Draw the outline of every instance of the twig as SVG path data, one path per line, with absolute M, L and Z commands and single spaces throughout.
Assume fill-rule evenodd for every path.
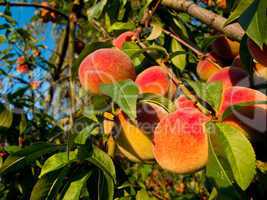
M 162 0 L 162 5 L 166 6 L 173 9 L 177 11 L 181 11 L 185 12 L 201 21 L 203 23 L 213 28 L 218 31 L 223 33 L 228 37 L 232 39 L 237 41 L 241 41 L 242 38 L 245 33 L 241 26 L 237 23 L 233 23 L 226 26 L 224 26 L 226 19 L 223 17 L 211 11 L 201 7 L 189 0 Z
M 204 53 L 192 45 L 188 42 L 178 36 L 174 33 L 170 31 L 163 29 L 163 32 L 167 35 L 168 35 L 176 40 L 180 43 L 185 46 L 191 50 L 196 54 L 197 54 L 198 57 L 202 57 L 206 54 Z
M 156 4 L 155 5 L 152 9 L 149 9 L 145 10 L 144 14 L 140 22 L 140 24 L 145 25 L 143 26 L 147 27 L 153 15 L 159 6 L 161 1 L 162 0 L 157 0 Z
M 46 6 L 38 3 L 34 3 L 18 2 L 0 2 L 0 6 L 9 6 L 7 5 L 11 6 L 24 7 L 31 7 L 42 8 L 48 10 L 57 14 L 60 15 L 67 20 L 69 20 L 69 17 L 63 13 L 49 6 Z

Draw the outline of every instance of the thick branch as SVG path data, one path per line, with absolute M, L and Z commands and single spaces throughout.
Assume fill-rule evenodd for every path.
M 166 6 L 173 9 L 177 11 L 181 11 L 185 12 L 211 27 L 218 31 L 223 33 L 228 37 L 232 39 L 240 42 L 244 34 L 244 30 L 242 28 L 238 23 L 234 23 L 226 26 L 224 26 L 226 20 L 223 16 L 218 15 L 213 12 L 201 7 L 189 0 L 162 0 L 162 5 Z
M 5 6 L 9 5 L 9 6 L 26 7 L 31 7 L 42 8 L 48 10 L 57 14 L 61 16 L 67 20 L 69 19 L 69 17 L 63 13 L 51 7 L 39 4 L 40 3 L 34 3 L 18 2 L 0 2 L 0 6 Z

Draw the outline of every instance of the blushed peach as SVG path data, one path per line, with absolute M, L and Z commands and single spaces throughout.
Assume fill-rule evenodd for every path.
M 141 93 L 151 93 L 156 94 L 163 95 L 163 96 L 168 94 L 169 90 L 173 85 L 172 86 L 172 81 L 169 76 L 168 73 L 168 71 L 162 67 L 158 66 L 153 66 L 146 69 L 138 75 L 135 82 L 138 86 Z
M 120 49 L 122 48 L 124 43 L 128 41 L 131 41 L 132 38 L 135 34 L 136 33 L 132 31 L 129 31 L 125 32 L 121 34 L 116 38 L 112 41 L 112 44 L 116 47 Z
M 162 119 L 155 129 L 153 141 L 153 150 L 155 158 L 158 163 L 162 168 L 173 172 L 180 173 L 188 173 L 193 172 L 200 169 L 206 165 L 208 158 L 208 146 L 207 135 L 205 132 L 205 123 L 209 121 L 210 118 L 201 113 L 196 107 L 190 105 L 185 108 L 180 107 L 174 112 L 170 114 L 166 117 Z
M 92 93 L 99 94 L 99 88 L 101 84 L 105 84 L 112 83 L 128 79 L 134 80 L 136 76 L 135 73 L 135 69 L 130 59 L 125 53 L 118 49 L 110 48 L 102 48 L 104 49 L 99 49 L 90 54 L 84 59 L 80 65 L 79 70 L 79 77 L 81 85 L 87 90 L 91 91 Z
M 212 75 L 221 69 L 221 68 L 218 61 L 212 53 L 208 53 L 203 59 L 198 62 L 197 67 L 197 73 L 200 78 L 201 79 L 206 81 Z
M 225 89 L 230 87 L 238 85 L 241 86 L 249 86 L 249 78 L 247 72 L 240 68 L 234 67 L 227 67 L 223 68 L 214 74 L 209 78 L 207 82 L 209 83 L 219 81 L 223 84 L 223 88 Z

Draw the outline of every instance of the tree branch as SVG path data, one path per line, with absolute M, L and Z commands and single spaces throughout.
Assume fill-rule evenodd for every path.
M 226 19 L 223 17 L 211 11 L 201 7 L 194 3 L 190 0 L 162 0 L 162 5 L 166 6 L 173 9 L 177 11 L 181 11 L 185 12 L 201 21 L 202 23 L 206 24 L 211 27 L 218 31 L 223 33 L 228 37 L 232 39 L 240 42 L 245 32 L 244 31 L 241 26 L 237 23 L 229 24 L 231 25 L 224 26 Z
M 57 14 L 61 16 L 67 20 L 69 20 L 69 17 L 63 13 L 51 7 L 39 4 L 40 3 L 34 3 L 18 2 L 0 2 L 0 6 L 9 6 L 7 5 L 11 6 L 24 7 L 31 7 L 42 8 L 48 10 Z

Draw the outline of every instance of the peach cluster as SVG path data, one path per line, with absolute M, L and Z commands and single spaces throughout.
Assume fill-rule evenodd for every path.
M 237 42 L 229 39 L 224 36 L 220 36 L 212 43 L 211 47 L 211 51 L 202 57 L 198 63 L 196 70 L 198 75 L 201 80 L 207 81 L 211 76 L 222 68 L 230 65 L 233 67 L 243 68 L 245 67 L 241 59 L 239 54 L 240 44 Z M 254 71 L 257 76 L 262 78 L 267 79 L 267 48 L 265 44 L 261 49 L 255 42 L 248 38 L 247 45 L 248 49 L 250 53 L 254 60 Z
M 146 161 L 155 159 L 160 166 L 165 169 L 177 173 L 188 173 L 193 172 L 202 168 L 206 165 L 208 158 L 208 144 L 207 131 L 205 127 L 206 123 L 214 119 L 220 119 L 223 123 L 227 123 L 240 129 L 244 134 L 249 130 L 260 132 L 266 132 L 266 127 L 263 127 L 267 120 L 266 114 L 267 108 L 266 104 L 247 104 L 244 109 L 236 110 L 232 106 L 236 104 L 267 100 L 266 95 L 258 91 L 246 87 L 249 81 L 248 74 L 241 67 L 222 67 L 216 63 L 220 58 L 214 53 L 206 55 L 198 64 L 197 71 L 200 77 L 209 83 L 222 82 L 222 87 L 221 101 L 216 116 L 204 115 L 195 104 L 195 103 L 182 94 L 175 101 L 176 110 L 169 114 L 164 108 L 153 102 L 138 102 L 137 107 L 137 117 L 134 123 L 129 119 L 124 112 L 120 110 L 115 114 L 114 123 L 119 124 L 119 134 L 115 136 L 118 148 L 121 153 L 130 160 L 134 162 Z M 115 48 L 109 48 L 96 50 L 85 58 L 80 65 L 79 72 L 79 77 L 82 87 L 94 94 L 100 94 L 100 85 L 130 79 L 134 81 L 138 87 L 140 93 L 151 93 L 162 96 L 168 97 L 171 101 L 175 95 L 176 87 L 171 77 L 169 69 L 159 66 L 152 66 L 147 68 L 136 76 L 135 68 L 128 56 L 120 50 L 124 42 L 129 40 L 133 36 L 133 32 L 126 32 L 113 41 Z M 238 54 L 239 45 L 225 38 L 221 38 L 212 46 L 216 49 L 218 45 L 224 44 L 235 48 L 230 51 L 223 57 L 233 60 Z M 232 108 L 232 113 L 223 120 L 222 117 L 225 111 Z M 248 120 L 253 114 L 256 114 L 252 122 Z M 214 52 L 220 52 L 218 49 Z
M 24 56 L 22 56 L 18 58 L 16 62 L 17 62 L 16 72 L 17 71 L 19 73 L 24 74 L 29 72 L 29 67 Z

